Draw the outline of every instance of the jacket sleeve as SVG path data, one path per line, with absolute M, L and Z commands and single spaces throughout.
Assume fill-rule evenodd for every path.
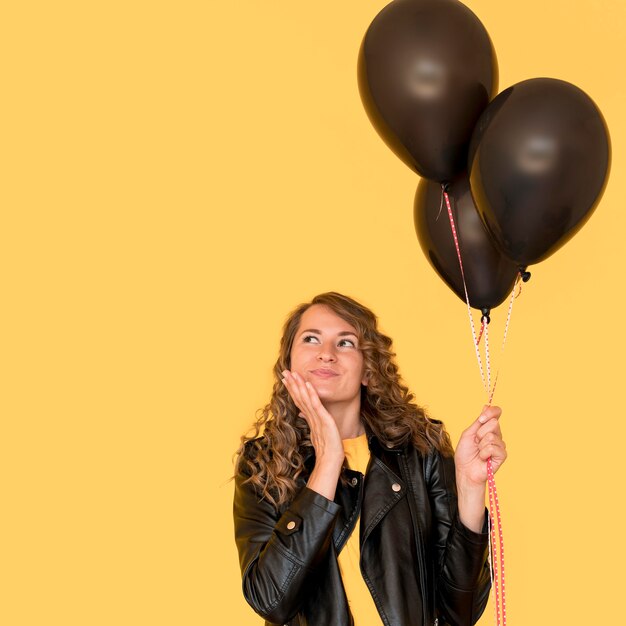
M 461 522 L 458 513 L 454 458 L 442 455 L 437 452 L 432 457 L 432 468 L 429 485 L 431 504 L 433 508 L 433 528 L 436 551 L 436 599 L 440 617 L 446 622 L 455 626 L 467 626 L 475 624 L 483 613 L 487 603 L 491 584 L 488 557 L 487 508 L 481 533 L 473 532 Z
M 247 475 L 239 472 L 235 477 L 235 489 L 233 506 L 235 538 L 239 554 L 244 597 L 256 612 L 271 623 L 284 624 L 296 614 L 303 597 L 308 580 L 314 575 L 316 567 L 328 552 L 332 538 L 332 530 L 340 509 L 339 505 L 305 486 L 280 516 L 271 503 L 260 499 L 253 485 L 245 482 Z

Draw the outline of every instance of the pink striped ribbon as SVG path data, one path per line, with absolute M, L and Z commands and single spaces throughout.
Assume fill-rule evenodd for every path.
M 490 549 L 489 556 L 491 579 L 493 586 L 495 598 L 495 619 L 497 626 L 506 626 L 506 607 L 504 553 L 504 544 L 500 510 L 491 457 L 487 461 L 487 472 L 489 499 L 489 523 Z M 491 386 L 491 374 L 488 329 L 488 321 L 484 315 L 481 319 L 481 331 L 477 339 L 467 289 L 457 233 L 449 196 L 444 186 L 442 186 L 442 193 L 445 200 L 461 272 L 473 340 L 482 381 L 488 396 L 488 407 L 492 402 L 498 378 L 499 369 Z M 521 277 L 518 272 L 512 292 L 510 300 L 501 351 L 503 354 L 509 325 L 516 288 Z M 484 333 L 485 359 L 486 369 L 483 365 L 479 347 L 479 342 Z M 497 557 L 498 547 L 494 525 L 494 510 L 495 508 L 499 545 L 499 558 Z M 498 559 L 501 564 L 498 570 Z M 485 380 L 485 368 L 487 375 Z

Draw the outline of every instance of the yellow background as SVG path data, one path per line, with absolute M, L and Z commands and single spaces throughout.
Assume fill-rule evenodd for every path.
M 22 2 L 4 6 L 2 22 L 1 175 L 2 392 L 0 554 L 0 622 L 4 625 L 252 625 L 262 623 L 243 600 L 232 526 L 231 456 L 258 408 L 268 401 L 281 324 L 290 309 L 324 290 L 342 291 L 371 306 L 394 341 L 402 374 L 432 415 L 445 420 L 454 441 L 485 403 L 463 303 L 436 276 L 421 253 L 413 230 L 412 201 L 418 178 L 389 151 L 372 128 L 361 105 L 356 82 L 356 58 L 362 35 L 385 2 L 372 0 L 179 2 Z M 497 393 L 510 458 L 497 476 L 506 542 L 509 624 L 528 625 L 620 623 L 625 549 L 623 525 L 624 267 L 626 98 L 623 70 L 626 6 L 622 0 L 466 0 L 492 36 L 499 60 L 501 89 L 526 78 L 545 76 L 571 81 L 591 95 L 607 119 L 613 142 L 613 170 L 603 201 L 584 229 L 555 255 L 537 267 L 516 303 Z M 494 347 L 501 335 L 505 311 L 497 309 L 491 329 Z M 490 606 L 480 624 L 494 623 Z

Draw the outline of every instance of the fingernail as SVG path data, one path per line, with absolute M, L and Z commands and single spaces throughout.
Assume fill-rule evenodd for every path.
M 484 424 L 487 420 L 488 419 L 487 416 L 483 415 L 482 415 L 478 418 L 479 420 L 479 422 Z
M 286 384 L 286 378 L 282 378 L 281 380 L 283 384 Z
M 294 373 L 292 374 L 295 379 L 298 379 L 299 378 L 297 373 L 296 372 L 292 372 Z

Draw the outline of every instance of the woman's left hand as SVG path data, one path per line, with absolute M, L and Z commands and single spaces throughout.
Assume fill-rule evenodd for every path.
M 471 485 L 484 486 L 487 480 L 487 459 L 491 458 L 492 467 L 494 475 L 507 457 L 506 445 L 502 438 L 499 420 L 502 411 L 500 407 L 485 405 L 479 417 L 462 433 L 455 452 L 455 461 L 457 480 L 467 486 Z

